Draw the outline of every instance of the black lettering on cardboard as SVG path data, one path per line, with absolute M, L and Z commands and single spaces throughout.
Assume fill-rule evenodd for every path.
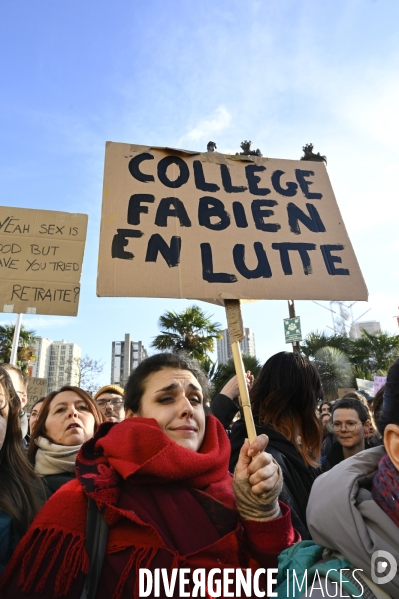
M 258 184 L 261 180 L 259 176 L 255 175 L 255 172 L 262 172 L 266 170 L 266 166 L 259 166 L 252 164 L 245 167 L 246 177 L 248 182 L 250 194 L 261 196 L 267 196 L 270 192 L 270 188 L 259 188 Z
M 194 160 L 193 165 L 194 171 L 194 175 L 196 188 L 202 191 L 211 192 L 216 192 L 220 190 L 220 188 L 217 184 L 213 183 L 209 183 L 205 181 L 202 162 L 198 160 Z
M 155 196 L 151 194 L 135 194 L 130 197 L 128 208 L 127 220 L 128 224 L 133 225 L 140 225 L 140 213 L 148 214 L 148 206 L 142 206 L 141 203 L 154 203 L 155 199 Z
M 153 160 L 154 156 L 152 154 L 144 152 L 132 158 L 129 162 L 128 168 L 131 175 L 137 180 L 143 182 L 154 182 L 154 176 L 143 173 L 139 168 L 141 163 L 146 160 Z
M 21 246 L 18 244 L 12 243 L 14 244 L 0 244 L 0 253 L 5 254 L 11 253 L 12 254 L 20 253 L 22 250 Z
M 141 231 L 128 229 L 117 229 L 117 234 L 115 234 L 113 238 L 111 252 L 112 258 L 126 259 L 130 260 L 134 258 L 134 253 L 125 251 L 124 248 L 129 244 L 129 238 L 139 238 L 143 236 L 143 234 Z
M 18 270 L 18 264 L 19 260 L 14 258 L 8 257 L 10 258 L 0 258 L 0 267 L 7 268 L 13 270 Z
M 230 216 L 226 211 L 223 202 L 214 197 L 208 196 L 200 197 L 198 211 L 198 219 L 200 226 L 204 226 L 209 229 L 218 231 L 226 229 L 230 224 Z M 216 217 L 220 220 L 215 223 L 210 222 L 212 217 Z
M 292 269 L 289 256 L 289 251 L 298 251 L 302 262 L 304 274 L 308 275 L 312 273 L 312 266 L 308 252 L 316 249 L 316 245 L 309 243 L 294 243 L 286 242 L 284 243 L 272 243 L 272 248 L 280 252 L 280 259 L 284 275 L 292 275 Z
M 277 170 L 272 173 L 271 180 L 274 190 L 278 193 L 284 196 L 291 197 L 296 195 L 298 186 L 296 182 L 287 182 L 287 187 L 285 188 L 282 187 L 280 182 L 281 176 L 285 174 L 285 172 L 281 170 Z
M 213 262 L 211 245 L 207 243 L 200 244 L 202 263 L 202 275 L 204 280 L 210 283 L 233 283 L 238 281 L 235 275 L 221 272 L 219 273 L 214 273 L 213 268 Z
M 2 223 L 0 220 L 0 231 L 4 228 L 2 227 L 7 227 L 7 223 L 9 222 L 10 218 L 11 217 L 6 217 L 6 218 Z
M 177 217 L 179 220 L 181 226 L 186 227 L 192 227 L 191 222 L 184 205 L 182 201 L 177 198 L 173 197 L 166 197 L 161 200 L 156 213 L 155 224 L 160 227 L 166 227 L 168 217 Z
M 240 202 L 236 201 L 232 203 L 232 204 L 235 221 L 238 228 L 247 228 L 248 224 L 246 216 L 244 207 Z
M 16 229 L 19 225 L 15 224 L 16 223 L 17 223 L 19 219 L 18 219 L 11 217 L 5 227 L 4 230 L 5 233 L 15 233 Z M 12 227 L 11 229 L 9 228 Z M 19 231 L 20 233 L 20 228 Z
M 45 301 L 46 298 L 44 294 L 45 294 L 45 289 L 43 288 L 33 288 L 34 290 L 34 301 L 41 300 L 41 301 Z M 49 298 L 48 296 L 48 299 L 52 300 L 52 298 L 51 293 Z M 47 295 L 49 291 L 50 290 L 47 290 Z
M 264 219 L 274 215 L 274 211 L 272 210 L 265 209 L 265 207 L 272 207 L 277 205 L 277 201 L 269 199 L 270 200 L 253 200 L 251 204 L 251 208 L 254 221 L 256 228 L 263 231 L 273 232 L 277 232 L 281 227 L 281 225 L 276 223 L 265 223 Z
M 349 275 L 350 271 L 345 268 L 336 268 L 334 263 L 342 263 L 342 257 L 332 255 L 331 252 L 340 251 L 344 249 L 343 245 L 339 244 L 331 245 L 327 244 L 320 246 L 324 261 L 329 275 Z
M 315 206 L 309 203 L 306 203 L 306 208 L 308 209 L 309 215 L 307 215 L 298 207 L 293 203 L 291 202 L 287 204 L 288 221 L 291 232 L 297 235 L 301 234 L 299 223 L 300 220 L 311 232 L 325 232 L 326 229 Z
M 44 294 L 42 295 L 40 299 L 42 299 L 44 302 L 47 298 L 50 301 L 57 299 L 54 297 L 53 299 L 50 289 L 44 290 L 46 289 L 40 291 L 44 291 Z M 55 290 L 54 295 L 55 295 L 58 290 Z
M 28 286 L 22 286 L 19 284 L 13 284 L 12 292 L 11 297 L 11 301 L 13 301 L 15 295 L 17 299 L 18 299 L 22 301 L 28 301 L 28 297 L 25 297 L 27 292 L 25 290 L 31 288 Z
M 247 186 L 235 186 L 232 184 L 231 177 L 229 169 L 227 165 L 221 164 L 220 167 L 223 187 L 227 193 L 239 193 L 243 192 L 247 190 Z
M 245 246 L 242 244 L 236 244 L 233 249 L 233 257 L 235 266 L 240 274 L 247 279 L 266 278 L 270 278 L 272 274 L 265 250 L 261 242 L 255 242 L 253 246 L 258 263 L 255 269 L 249 270 L 245 263 Z
M 30 270 L 34 271 L 35 272 L 41 270 L 45 270 L 47 265 L 47 263 L 46 262 L 42 263 L 39 263 L 35 258 L 31 263 L 27 258 L 26 260 L 28 264 L 28 267 L 26 268 L 26 272 Z
M 37 244 L 30 244 L 31 254 L 36 255 L 41 255 L 46 256 L 50 254 L 50 255 L 55 256 L 57 249 L 59 249 L 59 246 L 43 246 L 41 247 Z M 51 249 L 52 251 L 51 255 L 50 253 Z
M 296 178 L 304 195 L 308 199 L 322 199 L 322 194 L 318 192 L 310 192 L 308 187 L 314 183 L 305 179 L 305 177 L 314 176 L 314 172 L 309 170 L 296 169 L 295 172 Z
M 188 182 L 189 176 L 189 170 L 187 165 L 183 159 L 177 156 L 167 156 L 159 161 L 158 166 L 158 177 L 162 184 L 168 187 L 173 188 L 178 188 Z M 166 173 L 168 167 L 173 164 L 174 164 L 178 167 L 180 172 L 178 176 L 174 181 L 170 180 Z
M 157 262 L 158 253 L 160 253 L 169 267 L 174 267 L 178 265 L 180 261 L 181 243 L 181 238 L 177 236 L 172 236 L 169 247 L 166 241 L 158 234 L 153 234 L 149 239 L 145 261 L 148 262 Z

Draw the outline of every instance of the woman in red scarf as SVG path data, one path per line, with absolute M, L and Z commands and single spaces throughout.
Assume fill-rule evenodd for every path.
M 93 438 L 83 446 L 76 461 L 77 480 L 64 485 L 46 504 L 19 545 L 2 581 L 0 592 L 3 598 L 48 599 L 63 597 L 77 599 L 81 596 L 89 566 L 85 540 L 88 498 L 93 499 L 109 527 L 105 557 L 95 599 L 139 598 L 140 568 L 155 574 L 158 568 L 167 571 L 169 580 L 173 568 L 204 569 L 207 573 L 214 568 L 225 569 L 252 569 L 276 567 L 278 554 L 300 538 L 291 525 L 289 509 L 277 500 L 282 484 L 281 469 L 264 450 L 268 438 L 261 434 L 250 446 L 247 440 L 242 447 L 233 479 L 228 473 L 230 445 L 222 425 L 212 416 L 205 416 L 204 403 L 207 399 L 208 385 L 204 374 L 193 361 L 171 354 L 158 354 L 141 363 L 131 376 L 125 390 L 127 419 L 120 423 L 104 423 Z M 181 596 L 178 583 L 173 594 L 165 595 L 164 585 L 160 584 L 160 597 Z M 261 577 L 260 587 L 266 589 L 265 579 Z M 207 596 L 212 597 L 212 589 L 207 589 Z

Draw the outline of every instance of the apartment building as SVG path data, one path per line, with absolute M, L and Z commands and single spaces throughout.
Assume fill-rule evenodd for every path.
M 81 356 L 81 348 L 76 344 L 64 340 L 58 341 L 39 337 L 35 345 L 36 361 L 32 366 L 30 373 L 32 377 L 43 378 L 47 378 L 47 393 L 58 389 L 64 385 L 79 386 L 79 364 Z
M 226 363 L 232 356 L 230 337 L 228 329 L 222 330 L 222 338 L 217 340 L 217 354 L 218 362 L 222 364 Z M 255 341 L 254 334 L 250 328 L 245 328 L 245 337 L 240 343 L 241 352 L 254 357 L 256 356 L 255 345 Z
M 147 351 L 144 347 L 141 341 L 132 341 L 130 334 L 125 334 L 125 339 L 122 341 L 113 341 L 112 346 L 111 371 L 111 384 L 116 384 L 122 386 L 126 384 L 130 374 L 138 365 L 141 362 L 148 357 Z

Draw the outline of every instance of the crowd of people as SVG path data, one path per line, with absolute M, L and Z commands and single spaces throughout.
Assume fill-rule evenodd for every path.
M 51 599 L 58 597 L 94 599 L 120 599 L 142 596 L 141 570 L 151 574 L 155 590 L 144 596 L 168 597 L 197 596 L 241 596 L 237 594 L 216 594 L 226 571 L 232 572 L 232 589 L 246 572 L 258 578 L 258 589 L 252 586 L 245 596 L 390 598 L 399 598 L 399 575 L 393 569 L 399 558 L 399 359 L 390 369 L 385 386 L 370 405 L 362 395 L 353 391 L 334 401 L 326 401 L 316 367 L 299 353 L 279 352 L 265 363 L 255 381 L 250 372 L 246 373 L 257 437 L 250 445 L 241 413 L 237 380 L 234 376 L 216 397 L 200 365 L 183 354 L 161 353 L 146 359 L 131 374 L 124 389 L 114 384 L 103 387 L 93 396 L 78 387 L 65 386 L 34 403 L 27 415 L 27 379 L 16 366 L 0 364 L 0 598 Z M 377 551 L 393 556 L 391 573 L 376 579 L 375 570 Z M 215 589 L 202 587 L 198 572 L 212 572 L 216 567 Z M 172 585 L 171 573 L 186 570 L 191 574 L 186 583 Z M 294 570 L 296 577 L 317 572 L 317 585 L 311 579 L 296 585 L 289 577 Z M 277 576 L 269 581 L 268 571 L 274 568 Z

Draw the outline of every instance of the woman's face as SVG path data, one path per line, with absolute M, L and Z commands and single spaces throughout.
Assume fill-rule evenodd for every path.
M 7 398 L 4 387 L 0 383 L 0 450 L 4 443 L 5 438 L 6 434 L 9 407 Z
M 324 413 L 321 419 L 321 422 L 323 426 L 324 428 L 329 421 L 331 419 L 331 415 L 328 413 Z
M 60 445 L 71 446 L 82 444 L 93 436 L 94 432 L 95 421 L 94 417 L 84 399 L 72 391 L 63 391 L 55 396 L 50 404 L 49 411 L 45 424 L 45 435 L 53 442 Z
M 30 417 L 29 422 L 30 433 L 32 434 L 41 409 L 44 402 L 40 402 L 35 405 L 32 410 L 31 413 Z
M 324 403 L 326 404 L 321 404 L 320 409 L 320 411 L 323 415 L 325 413 L 329 414 L 331 413 L 331 409 L 329 405 L 330 404 Z
M 167 436 L 181 446 L 194 451 L 198 451 L 202 443 L 205 432 L 205 416 L 202 390 L 200 384 L 191 372 L 185 370 L 166 368 L 150 375 L 145 382 L 145 390 L 141 400 L 141 406 L 140 413 L 134 414 L 128 409 L 127 416 L 140 416 L 146 418 L 154 418 Z

